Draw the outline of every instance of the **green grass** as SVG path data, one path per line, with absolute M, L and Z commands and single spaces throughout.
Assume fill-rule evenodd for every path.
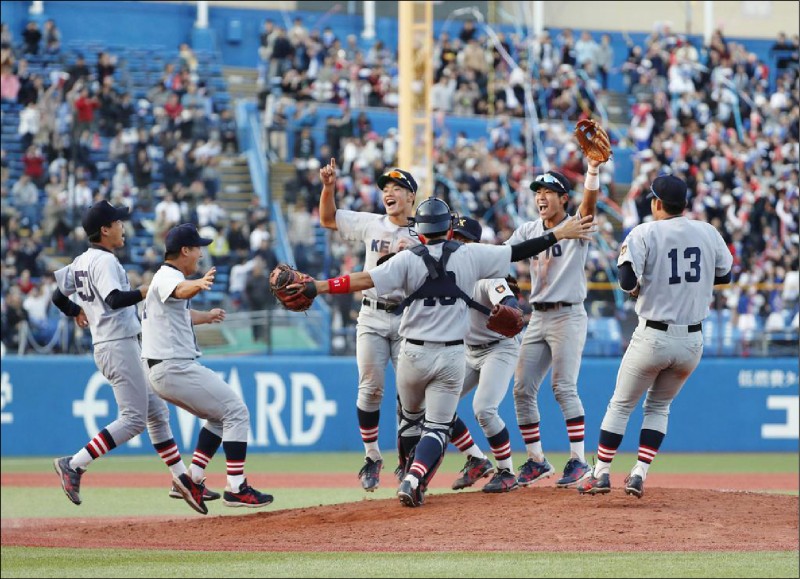
M 666 452 L 657 456 L 650 473 L 692 473 L 701 472 L 724 473 L 741 473 L 756 472 L 797 473 L 800 466 L 799 454 L 771 453 L 673 454 Z M 300 453 L 284 454 L 250 453 L 247 458 L 247 471 L 265 473 L 352 472 L 354 478 L 363 461 L 363 454 L 351 452 L 347 453 Z M 91 472 L 166 472 L 163 464 L 154 453 L 134 456 L 107 456 L 91 465 Z M 52 457 L 37 457 L 33 458 L 1 458 L 0 463 L 1 472 L 52 472 Z M 439 472 L 457 472 L 463 465 L 464 459 L 450 447 Z M 626 471 L 635 463 L 636 455 L 629 453 L 621 453 L 614 458 L 615 470 Z M 564 453 L 547 454 L 550 461 L 558 470 L 567 461 L 568 455 Z M 223 473 L 225 464 L 221 456 L 215 458 L 208 469 L 210 473 Z M 393 467 L 395 458 L 393 450 L 384 450 L 385 468 Z M 517 467 L 524 461 L 524 452 L 516 451 L 514 457 Z M 183 460 L 188 463 L 192 458 L 188 453 Z
M 113 557 L 100 550 L 83 550 L 77 559 L 74 550 L 2 547 L 2 577 L 179 577 L 187 575 L 197 577 L 481 577 L 498 575 L 504 577 L 692 577 L 798 577 L 797 553 L 648 553 L 644 561 L 642 554 L 568 553 L 368 553 L 276 553 L 162 552 L 127 550 L 114 552 Z

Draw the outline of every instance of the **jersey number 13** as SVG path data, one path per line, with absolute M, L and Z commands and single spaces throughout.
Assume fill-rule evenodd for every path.
M 686 247 L 683 252 L 683 264 L 686 268 L 682 277 L 679 270 L 679 264 L 678 249 L 674 248 L 669 251 L 668 255 L 671 265 L 671 275 L 668 281 L 670 285 L 681 283 L 682 279 L 690 283 L 699 282 L 701 273 L 701 263 L 700 265 L 701 252 L 699 247 Z

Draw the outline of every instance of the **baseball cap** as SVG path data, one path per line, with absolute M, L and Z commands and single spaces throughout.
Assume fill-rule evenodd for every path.
M 534 192 L 543 187 L 560 194 L 569 194 L 571 190 L 571 185 L 568 179 L 563 175 L 555 171 L 549 171 L 538 176 L 530 183 L 530 189 Z
M 476 220 L 469 217 L 461 217 L 456 221 L 453 232 L 473 241 L 480 241 L 482 234 L 482 225 Z
M 118 220 L 123 220 L 130 217 L 129 208 L 124 206 L 120 207 L 115 207 L 105 199 L 92 205 L 85 214 L 82 221 L 82 225 L 84 230 L 88 236 L 98 233 L 103 226 L 108 226 L 112 223 Z
M 393 169 L 386 172 L 379 177 L 377 181 L 377 185 L 382 190 L 386 184 L 391 181 L 396 183 L 416 194 L 418 185 L 414 178 L 409 172 L 398 169 Z
M 681 179 L 672 175 L 663 175 L 658 177 L 652 182 L 647 199 L 657 198 L 671 205 L 676 205 L 685 206 L 687 199 L 687 184 Z
M 201 237 L 195 225 L 191 223 L 185 223 L 171 228 L 166 236 L 165 243 L 165 249 L 167 253 L 179 252 L 182 247 L 192 247 L 207 246 L 211 244 L 214 240 Z

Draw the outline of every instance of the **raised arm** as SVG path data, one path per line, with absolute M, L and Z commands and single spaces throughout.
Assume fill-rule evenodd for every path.
M 336 212 L 335 195 L 336 171 L 336 165 L 335 158 L 331 158 L 330 163 L 320 169 L 320 176 L 323 186 L 320 196 L 319 207 L 320 222 L 323 227 L 333 230 L 337 230 L 336 220 L 335 216 Z
M 200 293 L 201 291 L 208 290 L 213 286 L 216 268 L 212 267 L 203 277 L 197 280 L 186 280 L 179 283 L 172 292 L 172 297 L 179 299 L 190 299 Z

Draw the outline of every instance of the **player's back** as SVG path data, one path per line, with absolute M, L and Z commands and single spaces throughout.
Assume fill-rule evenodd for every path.
M 135 307 L 125 307 L 114 310 L 104 300 L 113 290 L 130 291 L 130 285 L 126 272 L 116 257 L 111 251 L 95 247 L 90 247 L 70 264 L 55 272 L 56 281 L 62 293 L 67 296 L 76 294 L 78 298 L 78 305 L 82 308 L 88 319 L 94 344 L 102 342 L 121 339 L 138 335 L 140 326 Z
M 641 288 L 636 308 L 638 314 L 648 319 L 678 324 L 693 324 L 701 321 L 706 317 L 716 275 L 722 275 L 730 269 L 731 260 L 730 253 L 717 230 L 709 224 L 681 216 L 651 222 L 637 226 L 631 233 L 620 251 L 631 251 L 634 271 L 641 272 Z
M 399 332 L 402 337 L 409 339 L 437 341 L 442 342 L 464 339 L 469 325 L 467 306 L 464 300 L 454 297 L 426 298 L 415 300 L 405 308 Z M 489 277 L 494 278 L 505 276 L 509 268 L 511 248 L 507 246 L 496 246 L 469 244 L 460 247 L 451 254 L 446 266 L 447 274 L 467 296 L 471 296 L 477 280 Z M 406 249 L 372 272 L 377 291 L 382 292 L 381 288 L 400 287 L 405 295 L 410 295 L 424 284 L 428 277 L 428 270 L 422 257 Z M 427 246 L 431 256 L 438 261 L 442 257 L 443 243 L 434 243 Z M 383 269 L 388 274 L 385 278 L 379 271 Z

